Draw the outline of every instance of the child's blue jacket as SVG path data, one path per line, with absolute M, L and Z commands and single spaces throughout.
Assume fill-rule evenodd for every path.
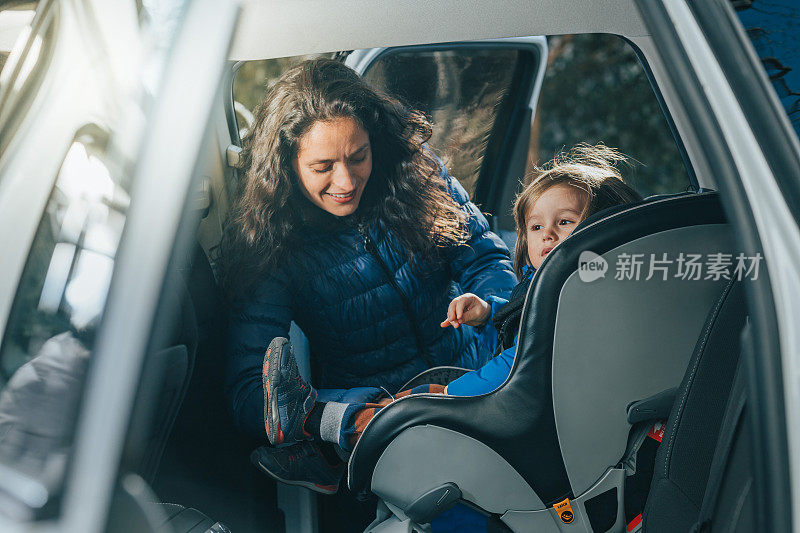
M 516 351 L 518 339 L 515 335 L 514 344 L 490 360 L 478 370 L 469 372 L 448 384 L 446 394 L 456 396 L 473 396 L 491 392 L 500 386 L 507 378 L 512 368 Z M 495 296 L 490 296 L 486 299 L 491 305 L 491 313 L 487 323 L 484 327 L 473 330 L 479 342 L 483 344 L 491 353 L 495 353 L 498 345 L 498 332 L 492 323 L 492 319 L 499 308 L 506 304 L 508 300 Z

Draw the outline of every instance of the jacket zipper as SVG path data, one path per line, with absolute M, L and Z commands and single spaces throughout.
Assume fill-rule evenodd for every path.
M 429 368 L 433 368 L 433 363 L 423 349 L 421 338 L 418 328 L 411 311 L 410 303 L 405 295 L 400 288 L 394 276 L 387 265 L 379 254 L 377 247 L 371 238 L 367 230 L 363 225 L 358 225 L 358 231 L 362 236 L 366 250 L 375 258 L 392 286 L 399 296 L 401 300 L 403 309 L 412 331 L 418 352 L 425 361 Z

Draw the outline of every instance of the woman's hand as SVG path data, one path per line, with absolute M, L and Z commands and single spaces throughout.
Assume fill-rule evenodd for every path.
M 462 324 L 466 324 L 472 326 L 481 326 L 486 324 L 491 311 L 491 305 L 476 295 L 470 293 L 466 293 L 452 300 L 448 308 L 446 320 L 441 323 L 441 327 L 446 327 L 451 324 L 456 329 Z

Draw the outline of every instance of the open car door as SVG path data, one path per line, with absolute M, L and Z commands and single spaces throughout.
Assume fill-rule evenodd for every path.
M 151 341 L 149 336 L 186 202 L 237 16 L 237 2 L 206 0 L 174 5 L 167 18 L 127 0 L 84 0 L 76 2 L 40 2 L 5 64 L 0 81 L 0 205 L 3 211 L 0 299 L 0 436 L 0 531 L 162 531 L 166 520 L 138 471 L 120 465 L 131 418 L 154 406 L 134 402 Z

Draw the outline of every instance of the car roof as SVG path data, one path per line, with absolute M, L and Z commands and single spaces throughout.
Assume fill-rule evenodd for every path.
M 371 0 L 338 0 L 334 2 L 315 2 L 291 0 L 258 1 L 246 0 L 243 5 L 230 55 L 233 60 L 251 60 L 353 49 L 544 34 L 549 35 L 580 33 L 611 33 L 631 38 L 648 35 L 632 0 L 528 0 L 469 2 L 461 0 L 398 0 L 388 3 Z

